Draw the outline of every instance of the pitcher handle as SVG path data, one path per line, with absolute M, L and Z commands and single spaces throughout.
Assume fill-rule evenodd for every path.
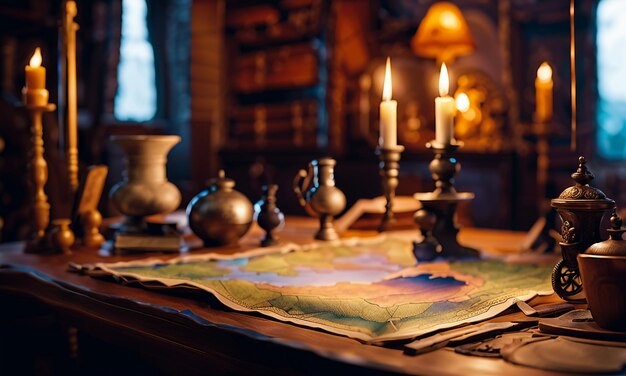
M 298 199 L 298 201 L 302 207 L 306 207 L 307 204 L 304 191 L 310 182 L 309 175 L 306 170 L 300 169 L 295 176 L 293 182 L 293 189 Z

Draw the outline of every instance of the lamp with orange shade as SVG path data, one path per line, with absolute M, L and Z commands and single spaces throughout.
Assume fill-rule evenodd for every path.
M 471 54 L 476 48 L 476 46 L 466 21 L 458 7 L 450 2 L 442 1 L 433 4 L 428 10 L 411 41 L 411 46 L 413 51 L 417 56 L 437 59 L 437 64 L 439 65 L 444 62 L 451 63 L 456 57 Z

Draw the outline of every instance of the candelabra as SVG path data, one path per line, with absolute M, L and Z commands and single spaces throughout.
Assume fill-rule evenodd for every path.
M 35 105 L 28 105 L 24 106 L 29 113 L 31 121 L 31 129 L 32 151 L 30 154 L 29 169 L 29 173 L 33 186 L 33 204 L 32 208 L 33 212 L 34 236 L 30 243 L 28 244 L 27 251 L 35 253 L 43 251 L 45 240 L 46 231 L 50 221 L 50 207 L 47 196 L 44 189 L 48 178 L 48 170 L 47 163 L 44 157 L 44 150 L 43 131 L 42 116 L 44 112 L 53 112 L 56 108 L 55 104 Z
M 401 154 L 404 150 L 404 146 L 398 145 L 391 147 L 380 147 L 375 150 L 380 160 L 379 166 L 383 192 L 386 201 L 385 210 L 382 220 L 377 231 L 382 232 L 388 230 L 396 221 L 393 209 L 393 202 L 398 184 L 399 166 L 399 162 L 401 158 Z
M 468 192 L 457 193 L 454 184 L 454 178 L 460 170 L 460 165 L 455 157 L 455 152 L 463 143 L 439 144 L 435 140 L 425 145 L 434 152 L 434 157 L 429 166 L 430 171 L 436 187 L 433 192 L 425 193 L 417 193 L 413 196 L 422 203 L 422 208 L 415 213 L 415 221 L 419 226 L 423 236 L 423 240 L 419 242 L 414 242 L 414 254 L 418 260 L 429 260 L 439 257 L 477 257 L 479 254 L 477 250 L 463 246 L 458 243 L 457 236 L 459 229 L 456 219 L 456 209 L 459 203 L 473 200 L 475 194 Z

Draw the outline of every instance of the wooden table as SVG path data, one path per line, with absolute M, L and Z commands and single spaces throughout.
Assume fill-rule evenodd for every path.
M 137 258 L 132 256 L 101 257 L 95 250 L 76 249 L 72 255 L 57 255 L 51 256 L 24 254 L 22 243 L 0 245 L 0 303 L 3 311 L 16 313 L 3 318 L 0 331 L 21 333 L 17 328 L 24 323 L 21 316 L 41 310 L 60 322 L 78 343 L 70 343 L 69 357 L 75 360 L 79 372 L 151 373 L 157 371 L 172 374 L 242 373 L 269 374 L 358 372 L 362 374 L 386 373 L 488 375 L 543 375 L 549 372 L 512 365 L 504 361 L 460 355 L 446 348 L 419 356 L 405 355 L 401 349 L 387 348 L 364 344 L 352 339 L 273 320 L 257 315 L 228 310 L 205 294 L 193 296 L 175 296 L 99 280 L 67 271 L 68 263 L 112 262 Z M 469 245 L 490 247 L 510 251 L 524 239 L 522 233 L 479 230 L 465 230 L 461 238 Z M 316 226 L 310 220 L 290 219 L 282 235 L 285 240 L 304 242 L 311 239 Z M 244 239 L 241 247 L 217 249 L 220 253 L 236 252 L 255 245 L 261 235 L 255 230 Z M 13 341 L 36 344 L 43 340 L 35 324 L 31 339 L 25 339 L 18 334 Z M 554 296 L 536 298 L 530 304 L 557 300 Z M 509 320 L 522 315 L 517 312 L 493 320 Z M 120 368 L 132 360 L 137 364 Z

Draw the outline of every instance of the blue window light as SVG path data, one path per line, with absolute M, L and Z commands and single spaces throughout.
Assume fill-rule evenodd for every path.
M 154 118 L 156 111 L 156 91 L 154 53 L 153 48 L 148 39 L 148 32 L 146 19 L 147 7 L 145 0 L 122 0 L 122 18 L 120 60 L 118 67 L 118 86 L 114 101 L 114 115 L 117 120 L 143 122 Z
M 597 109 L 597 150 L 601 157 L 613 160 L 626 160 L 626 27 L 623 26 L 626 19 L 626 0 L 600 0 L 597 9 L 597 59 L 598 91 L 599 97 Z

